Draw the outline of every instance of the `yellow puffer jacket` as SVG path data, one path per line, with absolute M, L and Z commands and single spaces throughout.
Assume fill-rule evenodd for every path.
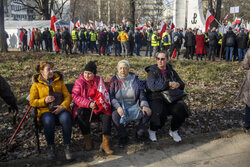
M 46 112 L 50 112 L 48 108 L 47 104 L 45 104 L 45 99 L 49 94 L 49 88 L 46 82 L 44 82 L 41 78 L 41 74 L 37 74 L 33 76 L 33 82 L 32 86 L 30 90 L 30 104 L 32 107 L 36 107 L 38 112 L 37 118 L 39 121 L 40 116 L 44 113 Z M 68 111 L 70 111 L 71 96 L 68 91 L 68 90 L 63 81 L 63 77 L 61 73 L 59 72 L 54 72 L 54 79 L 51 84 L 52 87 L 54 92 L 62 93 L 64 98 L 64 101 L 60 104 Z
M 118 41 L 121 42 L 125 42 L 129 40 L 128 34 L 124 31 L 122 31 L 117 38 Z

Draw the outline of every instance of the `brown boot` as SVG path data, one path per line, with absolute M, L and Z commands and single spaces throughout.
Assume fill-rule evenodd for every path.
M 84 136 L 85 140 L 85 149 L 89 151 L 90 150 L 92 149 L 92 144 L 91 135 L 89 134 L 90 135 L 86 135 Z
M 103 135 L 102 138 L 102 144 L 100 145 L 100 149 L 104 151 L 105 151 L 106 154 L 113 154 L 113 150 L 111 150 L 109 145 L 110 137 L 111 136 Z

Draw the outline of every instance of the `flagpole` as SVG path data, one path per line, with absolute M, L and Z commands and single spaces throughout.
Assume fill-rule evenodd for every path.
M 219 22 L 215 17 L 215 21 L 221 26 L 223 25 L 219 23 Z

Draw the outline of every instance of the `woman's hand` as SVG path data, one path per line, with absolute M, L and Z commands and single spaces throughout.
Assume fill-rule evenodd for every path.
M 179 88 L 180 84 L 177 82 L 169 82 L 169 85 L 170 89 L 173 89 L 171 90 Z
M 63 111 L 65 109 L 64 106 L 60 105 L 55 106 L 56 109 L 52 112 L 53 114 L 57 115 Z
M 122 116 L 124 113 L 122 107 L 118 107 L 117 111 L 120 116 Z
M 92 110 L 97 109 L 98 108 L 96 104 L 96 102 L 91 102 L 89 106 Z
M 142 110 L 143 115 L 147 114 L 147 116 L 151 116 L 152 112 L 150 108 L 146 106 L 144 106 L 143 105 Z
M 45 101 L 46 104 L 53 102 L 55 100 L 54 96 L 47 96 L 44 101 Z

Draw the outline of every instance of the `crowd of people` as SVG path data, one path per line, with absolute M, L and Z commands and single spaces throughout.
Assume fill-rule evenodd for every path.
M 228 31 L 224 34 L 219 32 L 219 30 L 215 28 L 210 29 L 205 33 L 198 29 L 192 29 L 190 28 L 184 31 L 178 28 L 173 29 L 167 29 L 162 35 L 157 28 L 149 28 L 139 29 L 138 27 L 134 29 L 130 27 L 117 27 L 113 29 L 97 28 L 99 29 L 87 29 L 83 27 L 79 28 L 75 27 L 71 33 L 69 32 L 68 28 L 57 29 L 55 32 L 46 28 L 42 33 L 40 29 L 36 29 L 34 35 L 34 45 L 30 46 L 27 43 L 27 31 L 23 28 L 24 35 L 22 39 L 22 51 L 31 50 L 38 51 L 43 50 L 49 52 L 53 51 L 53 45 L 57 45 L 56 53 L 85 54 L 89 52 L 101 55 L 111 55 L 114 49 L 114 56 L 135 56 L 146 56 L 155 57 L 156 52 L 161 51 L 165 51 L 171 58 L 176 51 L 177 60 L 179 58 L 182 48 L 185 47 L 185 50 L 183 58 L 190 59 L 196 58 L 196 60 L 206 58 L 214 61 L 216 57 L 222 58 L 228 61 L 239 60 L 239 61 L 243 60 L 245 54 L 250 42 L 250 35 L 247 29 L 242 29 L 239 31 L 233 31 L 232 27 L 229 27 Z M 143 46 L 146 52 L 145 55 L 140 54 Z M 45 48 L 43 47 L 43 43 L 45 44 Z

